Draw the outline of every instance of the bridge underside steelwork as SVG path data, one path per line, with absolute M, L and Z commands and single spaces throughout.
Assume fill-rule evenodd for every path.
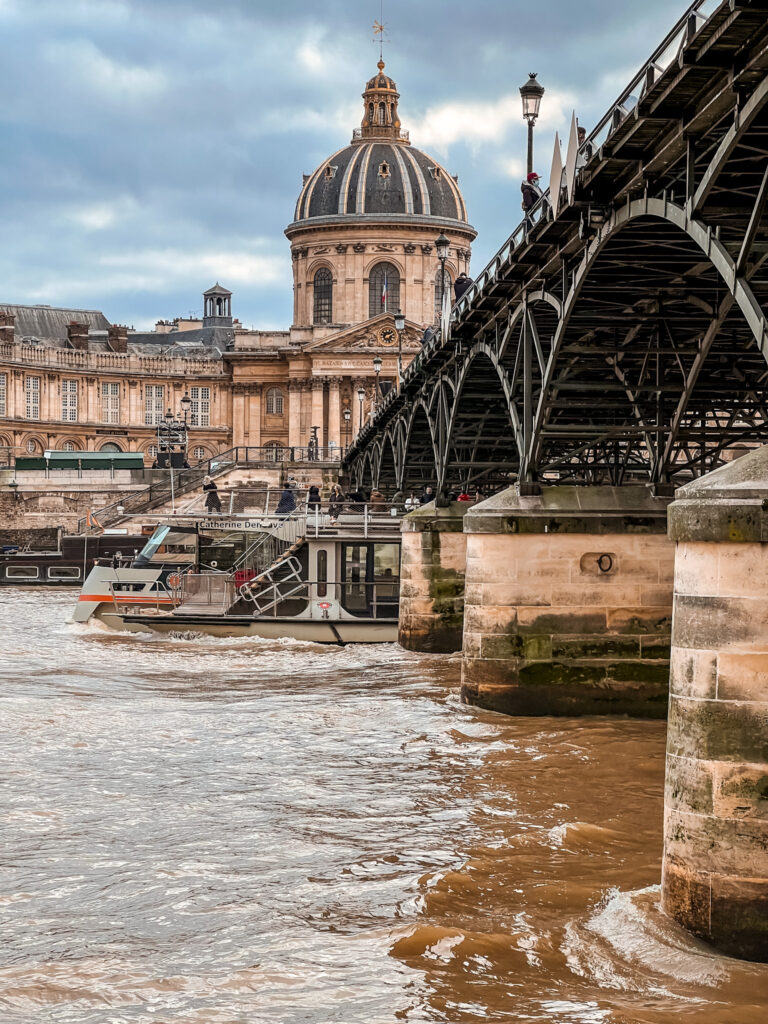
M 440 491 L 479 484 L 504 485 L 514 480 L 533 490 L 542 482 L 597 484 L 652 483 L 661 490 L 711 470 L 729 450 L 768 441 L 768 47 L 768 0 L 705 2 L 696 3 L 582 147 L 581 165 L 556 198 L 549 196 L 516 231 L 454 309 L 449 339 L 434 338 L 407 369 L 400 392 L 391 394 L 349 452 L 345 465 L 358 485 L 410 488 L 432 481 Z

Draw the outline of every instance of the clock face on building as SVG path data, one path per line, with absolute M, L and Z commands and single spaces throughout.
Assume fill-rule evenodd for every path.
M 379 330 L 378 335 L 379 342 L 383 345 L 391 345 L 395 343 L 397 339 L 397 333 L 395 329 L 391 327 L 384 327 Z

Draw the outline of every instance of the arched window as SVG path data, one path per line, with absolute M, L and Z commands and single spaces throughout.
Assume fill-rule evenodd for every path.
M 286 450 L 282 443 L 278 441 L 269 441 L 265 446 L 267 460 L 277 462 L 283 461 L 283 458 Z
M 114 453 L 115 452 L 121 452 L 121 449 L 119 445 L 113 442 L 107 442 L 101 446 L 99 450 L 102 452 Z
M 153 459 L 157 457 L 158 453 L 158 446 L 155 444 L 150 444 L 147 449 L 147 453 L 149 457 L 153 458 Z
M 379 125 L 384 125 L 386 121 L 386 108 L 384 102 L 380 102 L 378 110 L 378 121 Z
M 276 387 L 272 387 L 267 390 L 266 399 L 266 412 L 270 415 L 283 415 L 283 393 L 281 389 Z
M 203 461 L 206 457 L 206 453 L 205 449 L 201 446 L 197 446 L 192 450 L 193 457 L 199 461 Z
M 70 452 L 78 450 L 74 442 L 70 440 L 67 440 L 62 443 L 61 448 L 62 451 Z
M 314 299 L 313 322 L 317 324 L 332 323 L 333 305 L 332 301 L 333 293 L 333 278 L 330 269 L 322 267 L 314 274 Z
M 435 322 L 439 321 L 438 314 L 442 312 L 443 290 L 443 278 L 441 270 L 438 269 L 435 280 L 435 290 L 434 288 L 435 300 L 434 310 L 435 316 Z M 446 269 L 445 274 L 445 284 L 449 294 L 449 301 L 452 306 L 452 283 L 450 274 Z
M 26 443 L 26 451 L 30 454 L 34 454 L 38 452 L 38 447 L 37 442 L 33 439 L 29 439 Z
M 396 267 L 392 263 L 384 262 L 376 265 L 371 271 L 369 277 L 369 317 L 377 316 L 385 312 L 396 312 L 400 307 L 400 276 Z

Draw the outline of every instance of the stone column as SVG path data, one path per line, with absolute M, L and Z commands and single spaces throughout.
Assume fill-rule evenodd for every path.
M 233 395 L 233 446 L 243 446 L 245 443 L 245 388 L 243 384 L 235 384 L 232 389 Z
M 260 447 L 262 442 L 261 435 L 261 403 L 262 387 L 258 384 L 250 384 L 249 388 L 248 402 L 249 404 L 249 433 L 248 446 Z
M 289 401 L 289 421 L 288 426 L 289 436 L 288 443 L 290 447 L 299 447 L 301 444 L 301 404 L 302 380 L 294 379 L 288 381 Z
M 311 404 L 311 421 L 308 427 L 318 426 L 318 444 L 322 447 L 324 443 L 324 378 L 313 378 L 311 384 L 312 393 Z M 311 436 L 311 429 L 308 433 L 308 437 Z
M 446 508 L 418 509 L 403 518 L 400 593 L 399 643 L 406 649 L 425 652 L 446 653 L 462 650 L 466 560 L 466 536 L 463 532 L 463 519 L 471 505 L 457 502 Z
M 673 628 L 666 772 L 662 904 L 665 911 L 693 933 L 728 954 L 758 961 L 768 961 L 768 447 L 763 447 L 681 489 L 670 508 L 669 532 L 676 545 Z
M 522 497 L 512 487 L 472 507 L 463 519 L 467 542 L 466 594 L 464 616 L 462 699 L 469 703 L 514 715 L 629 714 L 662 718 L 666 712 L 672 599 L 673 546 L 666 536 L 666 500 L 653 498 L 645 487 L 544 487 L 540 496 Z
M 335 444 L 340 452 L 343 446 L 341 404 L 341 391 L 342 377 L 330 377 L 329 382 L 328 429 L 327 445 Z

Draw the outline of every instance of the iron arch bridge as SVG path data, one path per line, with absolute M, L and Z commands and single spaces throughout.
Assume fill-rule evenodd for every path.
M 356 485 L 411 489 L 431 482 L 439 491 L 487 483 L 498 486 L 517 479 L 523 493 L 543 482 L 610 484 L 649 482 L 660 492 L 717 466 L 728 451 L 768 441 L 768 0 L 697 0 L 580 148 L 572 142 L 563 176 L 553 162 L 552 187 L 453 308 L 449 335 L 429 340 L 348 452 L 344 465 Z

